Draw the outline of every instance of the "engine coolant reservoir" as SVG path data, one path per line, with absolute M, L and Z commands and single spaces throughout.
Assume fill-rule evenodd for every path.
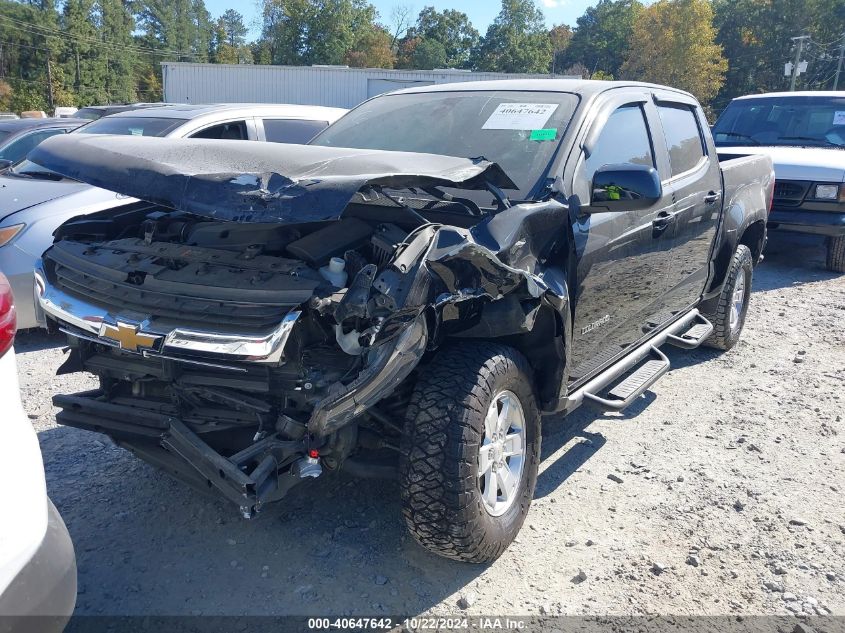
M 319 271 L 322 276 L 336 287 L 341 288 L 346 287 L 348 274 L 345 270 L 345 259 L 337 257 L 332 257 L 328 265 L 320 268 Z

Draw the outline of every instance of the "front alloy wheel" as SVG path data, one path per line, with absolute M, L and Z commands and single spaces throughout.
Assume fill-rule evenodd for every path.
M 428 365 L 421 370 L 407 410 L 400 465 L 403 515 L 410 533 L 422 545 L 434 553 L 457 560 L 480 563 L 496 560 L 515 538 L 527 514 L 535 488 L 540 452 L 540 418 L 531 377 L 533 372 L 525 358 L 514 349 L 498 343 L 457 343 L 440 351 Z
M 515 501 L 524 466 L 524 437 L 525 421 L 522 406 L 517 396 L 512 391 L 503 391 L 496 396 L 491 403 L 485 418 L 484 439 L 479 451 L 478 462 L 478 473 L 479 485 L 485 510 L 492 516 L 497 517 L 505 513 Z

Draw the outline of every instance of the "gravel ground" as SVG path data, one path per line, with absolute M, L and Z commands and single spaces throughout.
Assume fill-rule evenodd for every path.
M 625 416 L 600 415 L 585 407 L 565 419 L 545 419 L 541 470 L 534 503 L 518 541 L 493 565 L 472 566 L 440 559 L 419 548 L 403 531 L 396 483 L 327 476 L 295 489 L 286 501 L 250 522 L 239 519 L 235 508 L 202 498 L 113 445 L 102 435 L 56 426 L 50 395 L 90 389 L 94 382 L 85 375 L 54 376 L 62 358 L 61 340 L 38 333 L 23 333 L 16 344 L 24 405 L 40 435 L 50 495 L 62 513 L 77 547 L 80 588 L 76 614 L 244 614 L 305 615 L 458 613 L 461 605 L 478 614 L 753 614 L 832 613 L 845 616 L 845 424 L 842 420 L 845 378 L 845 277 L 825 272 L 816 242 L 775 236 L 755 277 L 753 298 L 743 338 L 732 352 L 668 350 L 674 369 Z

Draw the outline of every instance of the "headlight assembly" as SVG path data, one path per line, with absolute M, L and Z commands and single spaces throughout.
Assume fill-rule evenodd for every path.
M 26 224 L 17 224 L 4 227 L 0 227 L 0 247 L 4 246 L 13 240 L 24 228 Z

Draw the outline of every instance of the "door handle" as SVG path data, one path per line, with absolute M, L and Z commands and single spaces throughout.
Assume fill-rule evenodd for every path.
M 704 202 L 707 204 L 712 204 L 716 202 L 721 198 L 721 192 L 710 191 L 704 198 Z
M 674 222 L 675 218 L 675 214 L 673 213 L 661 212 L 656 219 L 652 221 L 653 228 L 655 233 L 659 233 L 665 230 L 668 226 Z

